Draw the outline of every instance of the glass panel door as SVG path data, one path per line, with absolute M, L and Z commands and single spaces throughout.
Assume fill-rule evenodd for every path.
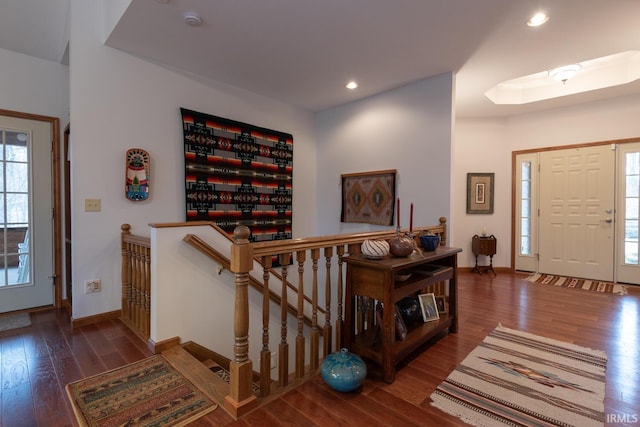
M 54 296 L 53 257 L 52 150 L 53 130 L 52 122 L 36 119 L 0 114 L 0 313 L 52 305 Z

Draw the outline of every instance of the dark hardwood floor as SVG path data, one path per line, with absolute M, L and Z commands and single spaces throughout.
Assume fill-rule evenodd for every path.
M 504 326 L 605 351 L 608 356 L 605 414 L 640 415 L 640 287 L 631 287 L 629 296 L 604 295 L 524 282 L 525 275 L 499 272 L 497 277 L 461 272 L 459 283 L 460 333 L 445 335 L 412 359 L 398 372 L 396 381 L 391 385 L 369 378 L 359 391 L 345 394 L 331 391 L 319 377 L 235 422 L 222 408 L 194 422 L 193 426 L 235 425 L 240 426 L 323 425 L 456 426 L 466 424 L 430 406 L 430 393 L 499 322 Z M 64 389 L 66 383 L 133 362 L 150 355 L 146 345 L 118 321 L 106 321 L 71 331 L 68 317 L 62 309 L 32 313 L 32 326 L 0 333 L 0 426 L 70 426 L 74 419 Z M 613 422 L 606 425 L 621 426 L 626 424 Z

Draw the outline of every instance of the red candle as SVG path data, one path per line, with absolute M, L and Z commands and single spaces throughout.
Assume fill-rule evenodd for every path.
M 409 231 L 411 234 L 413 227 L 413 203 L 411 203 L 410 206 L 410 222 Z
M 397 199 L 397 213 L 396 211 L 397 219 L 397 227 L 400 228 L 400 201 L 398 197 Z

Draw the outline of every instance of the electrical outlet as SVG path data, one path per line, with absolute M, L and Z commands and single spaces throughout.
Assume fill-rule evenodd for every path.
M 92 279 L 94 280 L 89 280 L 85 281 L 85 293 L 92 293 L 101 292 L 101 280 L 99 279 Z
M 271 368 L 272 370 L 277 368 L 277 353 L 275 352 L 271 352 Z
M 85 206 L 85 212 L 97 212 L 101 211 L 101 199 L 86 199 L 84 200 Z

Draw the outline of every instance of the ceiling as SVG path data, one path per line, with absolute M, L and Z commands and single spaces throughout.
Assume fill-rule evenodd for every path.
M 623 85 L 521 105 L 495 105 L 483 94 L 498 83 L 564 65 L 640 48 L 640 0 L 274 0 L 133 0 L 106 42 L 107 45 L 183 73 L 205 83 L 224 83 L 313 111 L 319 111 L 452 70 L 456 73 L 456 114 L 461 117 L 506 116 L 640 93 L 640 80 Z M 0 0 L 0 47 L 53 61 L 65 62 L 69 0 Z M 545 25 L 535 28 L 526 26 L 525 21 L 540 8 L 552 16 Z M 182 18 L 186 12 L 196 13 L 204 21 L 200 27 L 187 26 Z M 361 87 L 351 92 L 343 87 L 350 80 L 357 80 Z

